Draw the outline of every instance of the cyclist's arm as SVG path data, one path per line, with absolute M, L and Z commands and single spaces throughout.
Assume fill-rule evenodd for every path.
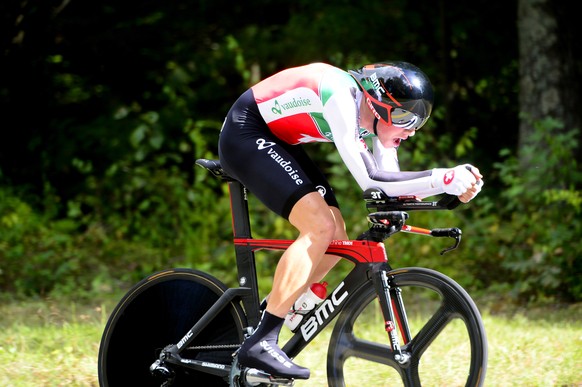
M 420 171 L 419 172 L 401 171 L 397 155 L 397 149 L 392 147 L 387 148 L 382 145 L 377 136 L 372 137 L 372 144 L 373 152 L 360 153 L 363 159 L 370 177 L 374 180 L 390 182 L 393 181 L 405 181 L 432 176 L 432 170 Z M 429 188 L 426 190 L 421 190 L 416 193 L 417 196 L 422 198 L 442 193 L 441 188 Z
M 431 186 L 431 171 L 419 172 L 381 172 L 363 140 L 359 135 L 357 116 L 357 111 L 354 107 L 353 97 L 351 93 L 338 91 L 331 96 L 324 108 L 324 117 L 330 126 L 336 147 L 342 159 L 362 190 L 370 188 L 380 188 L 389 196 L 415 195 L 421 197 L 443 193 L 442 189 L 436 189 Z

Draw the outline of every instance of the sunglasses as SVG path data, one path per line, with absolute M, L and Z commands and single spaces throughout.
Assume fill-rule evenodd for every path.
M 368 106 L 376 118 L 382 121 L 388 125 L 391 125 L 408 130 L 419 130 L 427 121 L 429 117 L 422 118 L 416 114 L 399 107 L 395 108 L 388 104 L 382 102 L 375 99 L 364 89 L 363 91 L 366 97 L 366 101 Z M 403 106 L 399 102 L 392 97 L 388 92 L 387 95 L 399 106 Z

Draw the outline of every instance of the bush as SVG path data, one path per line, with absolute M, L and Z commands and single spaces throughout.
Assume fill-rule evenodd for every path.
M 22 296 L 74 295 L 83 297 L 110 290 L 122 282 L 136 280 L 125 270 L 120 270 L 119 258 L 123 257 L 123 262 L 133 262 L 133 268 L 137 267 L 142 274 L 151 270 L 151 262 L 162 256 L 161 251 L 140 244 L 112 239 L 99 226 L 93 226 L 80 233 L 81 224 L 73 219 L 52 219 L 48 216 L 34 211 L 31 206 L 5 187 L 0 187 L 0 219 L 2 232 L 0 232 L 0 260 L 3 264 L 0 273 L 0 291 Z
M 509 277 L 499 276 L 496 281 L 509 283 L 513 296 L 527 301 L 551 298 L 567 301 L 582 301 L 582 284 L 579 280 L 582 274 L 582 246 L 579 241 L 582 231 L 581 207 L 582 195 L 579 188 L 582 184 L 582 176 L 576 162 L 578 130 L 562 131 L 559 123 L 549 119 L 535 124 L 535 132 L 531 142 L 538 145 L 522 148 L 519 159 L 506 150 L 501 153 L 506 161 L 495 164 L 505 188 L 498 199 L 496 209 L 502 216 L 495 222 L 490 222 L 495 231 L 490 240 L 489 256 L 496 259 L 501 273 L 505 273 Z M 520 164 L 520 160 L 527 160 L 527 165 Z

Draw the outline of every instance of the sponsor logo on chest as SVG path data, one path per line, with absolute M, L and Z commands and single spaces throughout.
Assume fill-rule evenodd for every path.
M 261 114 L 267 123 L 286 117 L 304 113 L 323 112 L 323 106 L 321 101 L 317 94 L 311 89 L 304 87 L 296 88 L 264 102 L 258 103 L 258 107 Z

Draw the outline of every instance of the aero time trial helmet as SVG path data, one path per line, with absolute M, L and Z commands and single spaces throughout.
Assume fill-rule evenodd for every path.
M 381 120 L 387 124 L 411 130 L 417 130 L 425 124 L 431 113 L 434 99 L 432 86 L 429 79 L 420 69 L 413 65 L 405 62 L 384 62 L 367 65 L 357 70 L 347 70 L 361 87 L 368 106 L 372 111 L 377 119 Z

